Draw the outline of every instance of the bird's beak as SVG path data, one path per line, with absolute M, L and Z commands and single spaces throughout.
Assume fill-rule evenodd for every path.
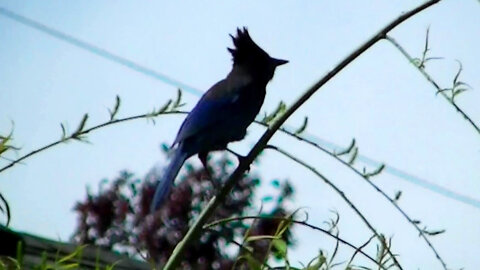
M 280 59 L 272 58 L 272 61 L 275 67 L 285 64 L 289 62 L 288 60 L 284 60 Z

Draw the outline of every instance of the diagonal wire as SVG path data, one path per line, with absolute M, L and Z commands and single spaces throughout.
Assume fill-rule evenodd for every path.
M 31 27 L 44 33 L 66 42 L 104 58 L 148 76 L 149 76 L 164 82 L 167 84 L 174 85 L 182 89 L 195 95 L 199 95 L 203 92 L 195 88 L 156 71 L 138 64 L 130 60 L 114 54 L 106 50 L 74 37 L 45 25 L 41 23 L 20 15 L 1 7 L 0 8 L 0 14 L 8 18 L 27 26 Z
M 385 169 L 382 171 L 413 184 L 443 196 L 474 207 L 480 209 L 480 200 L 470 197 L 448 189 L 428 180 L 419 177 L 398 168 L 385 164 Z M 345 149 L 345 148 L 329 141 L 320 138 L 306 131 L 301 134 L 301 138 L 314 142 L 323 147 L 333 152 L 338 152 Z M 384 164 L 376 160 L 361 154 L 358 154 L 356 159 L 367 165 L 374 167 L 378 167 Z M 287 131 L 294 133 L 293 128 L 286 128 Z
M 106 50 L 79 39 L 21 15 L 15 13 L 7 9 L 0 7 L 0 15 L 15 21 L 21 24 L 28 26 L 79 48 L 90 52 L 96 55 L 126 67 L 130 69 L 179 88 L 187 92 L 196 96 L 201 96 L 203 91 L 147 67 L 141 65 L 133 61 L 114 54 Z M 480 200 L 475 199 L 470 197 L 453 191 L 427 180 L 421 178 L 397 168 L 387 165 L 383 171 L 389 174 L 443 196 L 474 207 L 480 210 Z M 334 143 L 327 141 L 307 132 L 303 132 L 301 136 L 333 151 L 344 148 Z M 363 155 L 358 154 L 358 159 L 365 164 L 379 167 L 382 163 Z M 285 129 L 294 133 L 294 128 L 285 125 Z

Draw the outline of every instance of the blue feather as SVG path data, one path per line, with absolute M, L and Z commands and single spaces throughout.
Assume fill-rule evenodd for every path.
M 171 187 L 178 173 L 186 159 L 190 156 L 182 150 L 182 147 L 178 147 L 173 154 L 172 160 L 169 165 L 166 169 L 162 177 L 158 183 L 156 189 L 154 197 L 151 206 L 150 211 L 155 212 L 161 206 L 163 202 L 168 196 Z
M 213 85 L 202 97 L 183 122 L 172 146 L 177 146 L 173 153 L 172 160 L 158 184 L 151 207 L 152 212 L 158 209 L 168 196 L 171 187 L 181 167 L 187 158 L 193 155 L 198 154 L 204 166 L 207 167 L 205 158 L 211 151 L 224 150 L 230 142 L 238 141 L 244 138 L 248 127 L 260 110 L 266 94 L 266 86 L 273 77 L 275 68 L 289 61 L 272 58 L 250 38 L 246 28 L 237 30 L 237 37 L 232 36 L 235 48 L 229 50 L 233 56 L 233 68 L 226 78 Z

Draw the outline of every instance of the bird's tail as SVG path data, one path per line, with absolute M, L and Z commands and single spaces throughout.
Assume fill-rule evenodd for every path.
M 166 169 L 163 175 L 157 185 L 155 193 L 150 209 L 152 213 L 157 210 L 168 196 L 171 187 L 177 175 L 183 164 L 188 157 L 188 154 L 183 151 L 182 147 L 178 147 L 173 154 L 170 163 Z

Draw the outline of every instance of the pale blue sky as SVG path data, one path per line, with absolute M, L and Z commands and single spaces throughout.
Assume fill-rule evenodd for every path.
M 0 6 L 37 21 L 204 91 L 229 71 L 231 63 L 226 47 L 232 45 L 229 36 L 239 26 L 247 26 L 254 40 L 273 56 L 290 60 L 290 64 L 280 67 L 268 88 L 268 95 L 262 111 L 271 111 L 281 99 L 289 105 L 309 86 L 378 29 L 402 12 L 416 5 L 420 1 L 306 1 L 302 2 L 256 1 L 187 1 L 182 4 L 150 1 L 0 1 Z M 480 136 L 439 96 L 435 96 L 435 90 L 388 42 L 381 42 L 368 51 L 331 81 L 288 121 L 289 126 L 300 125 L 304 116 L 309 115 L 309 134 L 345 146 L 355 137 L 360 148 L 360 153 L 467 196 L 480 200 Z M 175 94 L 177 88 L 111 62 L 0 15 L 0 132 L 6 134 L 15 121 L 15 144 L 22 147 L 20 155 L 57 139 L 61 134 L 59 123 L 67 123 L 72 131 L 85 113 L 89 112 L 89 125 L 105 121 L 118 93 L 123 101 L 119 117 L 148 112 Z M 0 175 L 0 189 L 10 201 L 13 213 L 12 228 L 53 238 L 68 239 L 76 222 L 72 210 L 74 202 L 84 197 L 86 184 L 95 186 L 101 178 L 113 178 L 121 169 L 128 169 L 142 176 L 155 164 L 162 161 L 158 145 L 162 142 L 172 142 L 183 117 L 170 116 L 158 119 L 156 126 L 141 120 L 103 129 L 89 135 L 92 145 L 73 142 L 42 153 Z M 412 55 L 419 56 L 423 48 L 425 29 L 430 26 L 431 55 L 446 58 L 429 64 L 426 69 L 445 87 L 449 86 L 458 66 L 454 59 L 462 61 L 464 69 L 461 78 L 475 89 L 458 97 L 458 103 L 478 123 L 480 119 L 479 34 L 480 28 L 480 4 L 473 0 L 446 0 L 397 28 L 391 33 Z M 474 269 L 480 262 L 478 255 L 480 236 L 480 209 L 441 196 L 388 174 L 383 174 L 374 180 L 390 195 L 401 189 L 403 194 L 400 204 L 411 217 L 422 220 L 429 228 L 448 230 L 431 240 L 451 268 Z M 394 238 L 394 247 L 406 269 L 441 269 L 431 252 L 411 226 L 382 198 L 359 178 L 327 156 L 285 136 L 277 135 L 273 141 L 311 163 L 342 188 L 379 230 Z M 294 207 L 307 206 L 311 223 L 318 225 L 332 216 L 329 210 L 334 209 L 341 214 L 341 236 L 360 245 L 370 233 L 343 201 L 325 185 L 308 172 L 275 153 L 266 153 L 258 170 L 265 179 L 291 178 L 297 190 Z M 298 246 L 290 253 L 291 261 L 310 261 L 320 247 L 330 249 L 334 244 L 323 235 L 298 227 Z M 248 139 L 231 146 L 244 154 L 263 131 L 258 127 L 250 127 Z M 185 92 L 188 109 L 198 100 L 198 96 Z M 343 257 L 352 252 L 344 247 Z

